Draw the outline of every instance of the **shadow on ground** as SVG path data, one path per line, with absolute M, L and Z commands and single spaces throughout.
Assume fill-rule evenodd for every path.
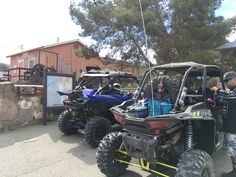
M 133 171 L 127 170 L 127 172 L 119 177 L 132 177 L 130 176 L 135 177 L 142 177 L 142 175 L 138 174 L 138 173 Z M 153 177 L 154 177 L 154 176 L 153 175 Z
M 78 139 L 78 146 L 70 149 L 68 152 L 69 153 L 76 157 L 77 158 L 81 160 L 87 164 L 92 165 L 96 164 L 96 153 L 97 149 L 95 148 L 93 148 L 88 144 L 87 143 L 83 138 L 79 138 L 81 139 Z

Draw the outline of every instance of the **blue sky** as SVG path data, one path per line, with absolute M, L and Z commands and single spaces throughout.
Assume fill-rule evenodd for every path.
M 220 15 L 225 17 L 226 19 L 232 17 L 236 15 L 236 0 L 224 0 L 222 3 L 222 4 L 221 8 L 216 11 L 216 15 Z
M 19 52 L 22 50 L 20 46 L 23 45 L 23 50 L 26 50 L 45 45 L 56 43 L 58 37 L 61 42 L 65 41 L 72 40 L 79 38 L 78 33 L 81 29 L 71 20 L 68 9 L 71 0 L 2 0 L 0 3 L 0 21 L 1 25 L 0 32 L 0 62 L 9 63 L 9 59 L 6 58 L 6 56 Z M 224 0 L 220 9 L 216 11 L 216 14 L 224 16 L 225 18 L 229 18 L 236 15 L 236 0 Z M 88 39 L 80 39 L 85 43 L 89 45 L 91 41 L 87 38 Z M 228 40 L 232 41 L 236 39 L 236 33 Z
M 222 6 L 216 11 L 216 15 L 218 15 L 222 16 L 226 19 L 230 18 L 234 16 L 236 16 L 236 0 L 223 0 L 222 2 Z M 231 33 L 228 37 L 225 38 L 231 42 L 235 41 L 236 39 L 236 32 L 233 32 L 235 33 Z

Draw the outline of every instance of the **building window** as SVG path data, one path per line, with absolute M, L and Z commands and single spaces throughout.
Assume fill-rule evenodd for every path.
M 24 59 L 23 58 L 19 58 L 18 61 L 18 66 L 24 66 Z
M 30 60 L 29 58 L 28 64 L 28 68 L 33 68 L 35 64 L 35 59 L 31 58 Z

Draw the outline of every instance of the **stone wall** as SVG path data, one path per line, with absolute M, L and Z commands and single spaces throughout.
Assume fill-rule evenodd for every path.
M 42 119 L 43 115 L 42 95 L 18 95 L 15 87 L 13 83 L 7 82 L 3 83 L 0 83 L 0 132 L 2 132 L 8 130 L 12 130 L 18 127 L 24 126 L 31 123 L 36 122 L 36 120 L 41 119 Z

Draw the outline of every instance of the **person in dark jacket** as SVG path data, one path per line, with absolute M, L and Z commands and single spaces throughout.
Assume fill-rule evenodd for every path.
M 225 73 L 223 77 L 224 83 L 225 81 L 226 90 L 221 90 L 216 87 L 213 87 L 212 90 L 216 92 L 216 96 L 218 101 L 223 102 L 223 130 L 226 134 L 226 138 L 228 155 L 230 156 L 233 166 L 233 170 L 227 173 L 223 173 L 221 177 L 236 177 L 236 72 L 231 71 L 226 73 Z

